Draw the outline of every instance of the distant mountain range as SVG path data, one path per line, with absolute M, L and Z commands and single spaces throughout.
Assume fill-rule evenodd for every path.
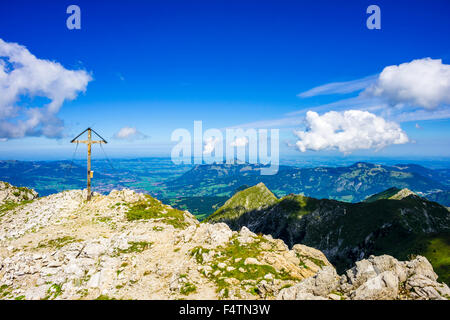
M 349 202 L 359 202 L 372 195 L 393 187 L 401 189 L 406 188 L 430 200 L 438 202 L 446 206 L 450 206 L 450 169 L 433 170 L 413 164 L 388 166 L 361 162 L 349 166 L 333 167 L 300 168 L 292 166 L 280 166 L 278 174 L 271 176 L 260 176 L 261 165 L 247 164 L 216 164 L 191 166 L 187 165 L 175 165 L 168 159 L 116 159 L 112 162 L 97 160 L 93 162 L 94 177 L 93 182 L 93 190 L 102 193 L 126 187 L 151 194 L 180 209 L 188 210 L 200 217 L 205 217 L 212 213 L 237 191 L 262 181 L 276 196 L 281 197 L 291 193 L 317 198 L 332 199 Z M 14 185 L 32 187 L 42 196 L 67 190 L 86 188 L 86 169 L 83 161 L 0 161 L 0 180 L 6 181 Z
M 429 259 L 442 280 L 450 283 L 450 211 L 439 204 L 420 197 L 407 189 L 396 189 L 392 188 L 358 203 L 348 203 L 334 200 L 320 199 L 291 194 L 279 199 L 263 184 L 259 184 L 239 192 L 225 202 L 225 204 L 204 221 L 209 222 L 226 222 L 233 230 L 240 230 L 244 225 L 256 233 L 270 234 L 276 238 L 281 238 L 290 246 L 300 243 L 313 247 L 322 251 L 338 270 L 343 270 L 356 261 L 371 255 L 388 254 L 400 259 L 404 259 L 416 254 L 424 255 Z
M 183 196 L 201 196 L 205 195 L 230 196 L 240 187 L 253 185 L 262 182 L 279 197 L 290 193 L 301 194 L 310 197 L 332 199 L 349 202 L 359 202 L 374 194 L 381 192 L 393 186 L 400 189 L 407 188 L 431 200 L 437 201 L 446 206 L 450 206 L 450 169 L 433 170 L 413 164 L 389 166 L 360 162 L 346 167 L 330 167 L 300 168 L 289 166 L 280 166 L 279 171 L 276 175 L 268 176 L 260 175 L 261 165 L 245 164 L 222 164 L 198 165 L 179 177 L 170 181 L 167 188 L 173 192 L 177 191 Z

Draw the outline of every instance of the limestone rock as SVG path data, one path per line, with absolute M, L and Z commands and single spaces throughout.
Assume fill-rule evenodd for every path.
M 396 298 L 398 294 L 398 287 L 399 283 L 398 276 L 394 272 L 390 271 L 385 271 L 369 279 L 350 294 L 351 299 L 358 300 L 392 300 Z
M 305 299 L 310 300 L 312 296 L 319 297 L 325 299 L 330 293 L 336 289 L 339 284 L 339 278 L 337 274 L 335 269 L 331 266 L 324 266 L 314 277 L 310 277 L 291 287 L 281 290 L 276 299 L 287 300 L 295 299 L 297 300 L 301 300 Z
M 257 259 L 253 258 L 249 257 L 251 258 L 246 258 L 244 262 L 244 265 L 257 265 L 261 264 Z
M 337 300 L 343 299 L 366 300 L 420 299 L 434 299 L 438 300 L 450 298 L 450 288 L 445 284 L 439 283 L 431 265 L 425 257 L 419 256 L 413 260 L 404 262 L 387 255 L 377 256 L 371 256 L 367 259 L 358 261 L 354 267 L 348 270 L 341 277 L 337 276 L 333 268 L 328 266 L 321 269 L 315 276 L 305 279 L 292 287 L 281 290 L 276 299 L 310 299 L 314 297 L 319 297 Z
M 434 281 L 436 281 L 438 277 L 434 271 L 432 266 L 426 258 L 421 256 L 415 257 L 417 258 L 406 263 L 406 268 L 407 276 L 410 277 L 416 275 L 421 275 L 430 279 Z
M 240 229 L 238 238 L 239 242 L 244 244 L 254 242 L 256 234 L 255 234 L 248 229 L 248 228 L 244 226 Z
M 32 189 L 21 187 L 17 187 L 13 186 L 6 182 L 0 181 L 0 205 L 5 203 L 10 202 L 18 203 L 22 201 L 29 201 L 34 199 L 38 197 L 38 194 Z
M 392 257 L 387 255 L 384 255 L 376 257 L 371 255 L 368 259 L 361 260 L 356 262 L 355 267 L 354 267 L 346 271 L 347 283 L 347 288 L 349 289 L 358 287 L 364 283 L 368 280 L 375 277 L 379 274 L 385 271 L 392 271 L 399 277 L 399 281 L 402 282 L 406 280 L 406 274 L 405 270 L 402 266 L 399 261 Z
M 410 296 L 415 299 L 424 300 L 442 300 L 450 298 L 450 291 L 449 287 L 444 284 L 434 281 L 428 277 L 420 274 L 416 274 L 407 280 L 405 288 L 410 292 Z

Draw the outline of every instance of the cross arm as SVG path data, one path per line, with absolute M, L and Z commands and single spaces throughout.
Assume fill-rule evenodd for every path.
M 81 140 L 72 140 L 71 143 L 83 143 L 87 144 L 91 143 L 95 144 L 93 143 L 105 143 L 105 144 L 108 142 L 104 141 L 97 141 Z

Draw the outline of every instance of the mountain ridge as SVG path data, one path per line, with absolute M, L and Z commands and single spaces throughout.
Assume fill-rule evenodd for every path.
M 402 165 L 388 166 L 363 162 L 358 162 L 346 167 L 325 167 L 303 168 L 281 165 L 277 174 L 272 176 L 262 176 L 259 171 L 261 167 L 257 165 L 249 164 L 230 165 L 224 164 L 198 165 L 180 176 L 170 181 L 167 188 L 172 191 L 179 190 L 183 196 L 213 194 L 223 196 L 232 196 L 233 190 L 242 185 L 253 185 L 262 182 L 275 194 L 279 197 L 292 193 L 305 195 L 316 198 L 324 198 L 356 203 L 364 200 L 369 196 L 383 191 L 391 187 L 396 187 L 400 189 L 407 188 L 424 197 L 429 197 L 433 200 L 439 199 L 443 205 L 450 205 L 450 176 L 447 171 L 432 170 L 418 165 Z

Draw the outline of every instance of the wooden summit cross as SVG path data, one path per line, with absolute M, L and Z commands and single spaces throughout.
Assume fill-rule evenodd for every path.
M 91 179 L 93 176 L 93 171 L 91 171 L 91 145 L 97 143 L 101 144 L 102 143 L 106 143 L 108 142 L 104 139 L 94 130 L 90 128 L 88 128 L 85 130 L 77 136 L 70 142 L 73 143 L 83 143 L 87 144 L 87 201 L 91 201 Z M 86 140 L 75 140 L 78 138 L 86 132 L 87 130 L 88 134 L 88 139 Z M 92 132 L 98 136 L 101 140 L 92 140 Z

